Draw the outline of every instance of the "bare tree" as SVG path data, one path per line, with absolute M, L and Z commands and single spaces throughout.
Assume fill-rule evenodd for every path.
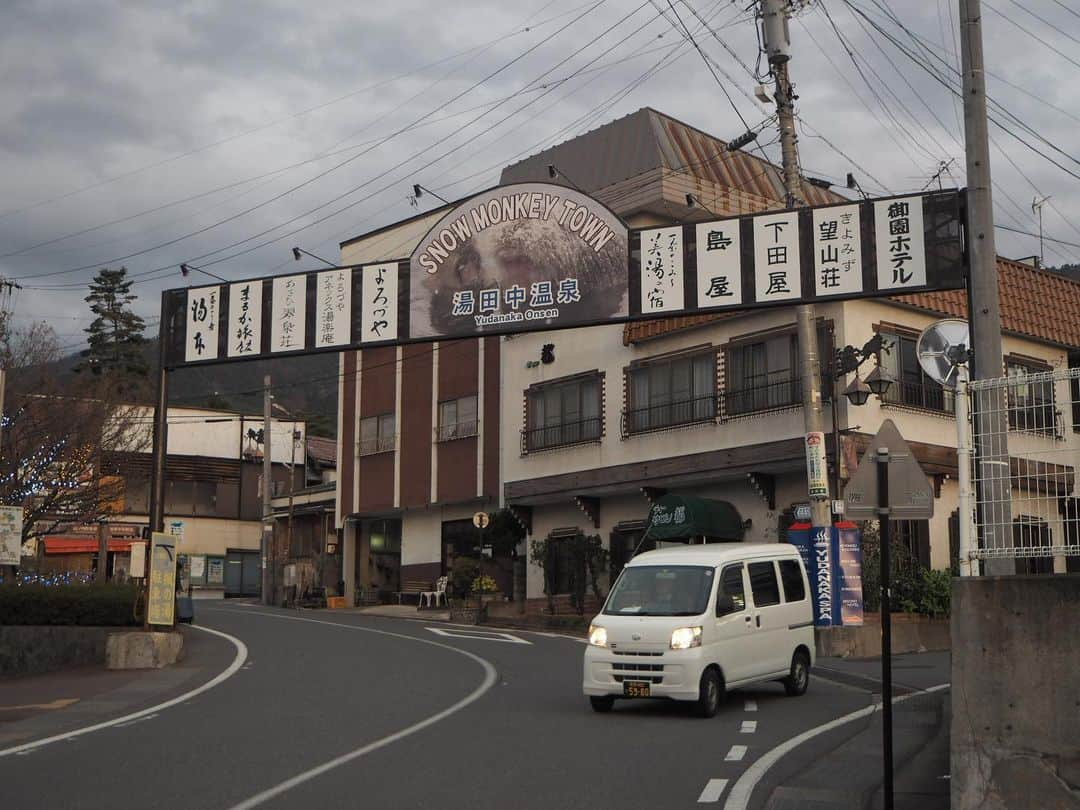
M 123 389 L 110 377 L 72 379 L 57 365 L 61 352 L 54 330 L 43 322 L 10 331 L 0 323 L 0 360 L 7 369 L 7 388 L 0 439 L 0 504 L 24 506 L 23 542 L 52 532 L 64 524 L 92 523 L 123 510 L 125 483 L 115 466 L 115 451 L 143 452 L 149 437 L 147 410 L 121 401 L 116 392 Z

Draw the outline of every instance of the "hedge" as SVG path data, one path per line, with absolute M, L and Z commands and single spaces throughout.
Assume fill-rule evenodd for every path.
M 134 585 L 87 585 L 45 586 L 28 585 L 24 586 L 0 585 L 0 625 L 70 625 L 93 626 L 128 626 L 140 624 L 135 618 L 135 604 L 137 589 Z

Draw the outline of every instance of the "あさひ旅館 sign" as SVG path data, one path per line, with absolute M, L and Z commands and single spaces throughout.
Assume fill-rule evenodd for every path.
M 627 316 L 628 230 L 618 217 L 599 202 L 579 192 L 558 185 L 529 183 L 497 188 L 470 199 L 440 219 L 418 245 L 410 260 L 410 336 L 415 338 L 463 335 L 601 322 Z
M 954 190 L 719 218 L 693 223 L 631 229 L 603 203 L 577 190 L 545 182 L 494 187 L 442 211 L 408 258 L 166 291 L 163 296 L 162 331 L 166 367 L 465 337 L 625 322 L 633 320 L 963 288 L 966 282 L 962 193 Z

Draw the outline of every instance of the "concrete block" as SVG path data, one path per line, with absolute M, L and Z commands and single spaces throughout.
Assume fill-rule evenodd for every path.
M 954 579 L 952 601 L 952 674 L 951 775 L 952 807 L 964 810 L 979 808 L 1080 808 L 1080 790 L 1076 789 L 1080 759 L 1080 737 L 1075 730 L 1080 704 L 1076 688 L 1080 662 L 1080 635 L 1074 631 L 1080 624 L 1080 575 L 1059 574 L 1032 576 L 988 577 Z
M 106 668 L 112 670 L 164 668 L 183 659 L 183 635 L 178 632 L 153 632 L 133 631 L 109 634 L 106 645 Z

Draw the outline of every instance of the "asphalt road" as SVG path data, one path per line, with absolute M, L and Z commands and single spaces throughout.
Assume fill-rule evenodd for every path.
M 0 791 L 4 808 L 441 808 L 674 808 L 710 804 L 719 808 L 873 807 L 880 798 L 879 713 L 872 713 L 875 668 L 824 661 L 804 698 L 787 698 L 778 683 L 731 693 L 717 718 L 701 721 L 684 705 L 660 702 L 619 702 L 611 715 L 594 715 L 580 692 L 581 640 L 519 631 L 469 630 L 442 624 L 323 611 L 292 612 L 245 605 L 201 603 L 197 623 L 243 642 L 246 659 L 228 638 L 187 630 L 195 652 L 215 665 L 209 675 L 234 667 L 217 685 L 159 711 L 148 696 L 146 715 L 75 737 L 61 715 L 35 739 L 58 737 L 55 742 L 6 755 L 0 742 Z M 946 692 L 915 694 L 897 707 L 897 806 L 948 807 L 947 782 L 940 782 Z M 947 679 L 947 657 L 928 655 L 897 662 L 896 682 L 923 690 Z M 155 699 L 160 702 L 192 689 L 190 678 Z M 819 727 L 861 710 L 864 715 L 822 732 Z

